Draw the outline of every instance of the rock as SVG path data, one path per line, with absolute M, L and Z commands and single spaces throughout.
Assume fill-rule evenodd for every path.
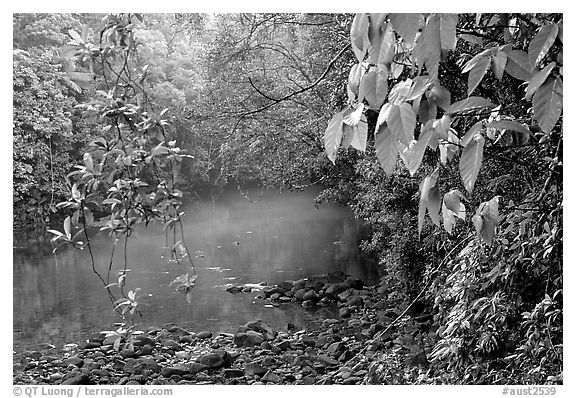
M 331 366 L 336 366 L 340 363 L 338 361 L 325 355 L 318 355 L 317 358 L 317 360 L 326 365 Z
M 338 361 L 341 362 L 346 362 L 354 357 L 354 355 L 351 351 L 347 350 L 346 350 L 338 357 Z
M 38 351 L 25 351 L 21 354 L 26 358 L 28 358 L 34 360 L 38 360 L 42 357 L 42 353 Z
M 207 339 L 212 337 L 212 332 L 210 331 L 203 331 L 199 333 L 195 336 L 199 339 Z
M 266 340 L 273 340 L 277 334 L 271 327 L 261 320 L 257 320 L 255 321 L 251 321 L 243 326 L 248 329 L 256 332 L 261 333 Z
M 348 298 L 346 302 L 348 306 L 356 306 L 361 307 L 363 304 L 363 298 L 358 295 L 353 295 L 349 297 Z
M 156 343 L 155 340 L 147 336 L 143 335 L 140 335 L 135 337 L 133 342 L 134 346 L 139 347 L 147 345 L 154 347 Z
M 316 340 L 315 345 L 316 348 L 321 348 L 328 345 L 332 344 L 335 340 L 331 333 L 323 332 L 324 333 L 320 334 Z
M 306 346 L 310 346 L 312 347 L 316 345 L 316 339 L 311 336 L 307 335 L 303 335 L 301 340 Z
M 120 355 L 124 358 L 134 358 L 137 356 L 135 351 L 133 349 L 125 348 L 121 350 Z
M 191 355 L 192 354 L 188 351 L 177 351 L 179 352 L 175 352 L 175 356 L 179 359 L 184 359 L 182 360 L 190 359 Z
M 195 361 L 199 363 L 207 366 L 211 368 L 219 368 L 224 366 L 226 362 L 223 355 L 215 351 L 199 356 Z
M 236 378 L 243 377 L 245 372 L 239 369 L 224 369 L 223 374 L 225 378 Z
M 106 334 L 101 332 L 97 332 L 90 335 L 88 339 L 89 342 L 96 342 L 101 344 L 99 345 L 102 345 L 105 338 L 106 338 Z
M 153 346 L 149 345 L 145 345 L 141 347 L 140 348 L 140 349 L 136 351 L 136 355 L 139 356 L 151 355 L 153 351 Z
M 119 335 L 115 334 L 110 334 L 112 335 L 108 335 L 104 340 L 103 339 L 102 346 L 109 345 L 113 345 L 118 339 L 122 339 L 121 338 Z
M 178 341 L 179 344 L 191 343 L 194 341 L 195 337 L 190 335 L 187 335 L 180 337 Z
M 194 363 L 189 363 L 185 365 L 187 370 L 188 370 L 189 374 L 194 375 L 195 375 L 208 369 L 210 369 L 210 367 L 201 363 L 193 362 Z
M 423 323 L 433 320 L 433 315 L 429 314 L 422 314 L 424 315 L 416 316 L 414 319 L 416 322 Z
M 271 350 L 272 348 L 272 344 L 270 342 L 266 341 L 265 340 L 262 344 L 261 342 L 260 348 L 264 350 Z
M 242 292 L 243 288 L 240 286 L 233 285 L 233 286 L 228 287 L 224 290 L 232 294 L 234 294 Z
M 341 302 L 346 302 L 348 299 L 352 294 L 353 293 L 349 290 L 346 290 L 338 295 L 338 300 Z
M 272 357 L 266 357 L 262 360 L 261 365 L 264 367 L 269 368 L 274 365 L 276 365 L 276 360 Z
M 299 279 L 294 282 L 292 290 L 293 289 L 296 293 L 296 291 L 301 289 L 305 287 L 307 282 L 307 280 L 305 279 Z
M 92 349 L 101 347 L 103 345 L 99 342 L 95 341 L 88 341 L 86 344 L 85 349 Z
M 349 377 L 343 381 L 343 384 L 348 385 L 355 385 L 360 383 L 364 380 L 363 379 L 362 377 L 358 377 L 352 376 L 353 377 Z
M 293 286 L 293 283 L 289 281 L 284 281 L 278 284 L 278 286 L 282 288 L 285 292 L 291 290 Z
M 350 277 L 346 277 L 348 278 L 344 281 L 344 284 L 351 288 L 353 288 L 359 290 L 363 288 L 364 286 L 363 280 Z
M 286 340 L 285 340 L 281 342 L 277 344 L 276 343 L 276 347 L 278 347 L 281 351 L 285 351 L 289 349 L 290 347 L 290 342 Z
M 279 300 L 281 296 L 281 294 L 279 293 L 275 293 L 271 295 L 270 294 L 270 299 L 273 300 Z
M 244 371 L 245 376 L 263 375 L 267 372 L 267 370 L 257 363 L 249 363 L 245 366 Z
M 170 378 L 175 375 L 181 377 L 185 375 L 190 373 L 189 369 L 185 366 L 181 365 L 175 365 L 177 366 L 166 367 L 162 368 L 160 373 L 163 377 Z
M 341 356 L 339 355 L 346 350 L 346 346 L 344 343 L 340 342 L 335 342 L 331 344 L 327 348 L 326 352 L 330 355 L 331 355 L 335 357 Z
M 343 307 L 339 309 L 339 316 L 343 318 L 348 317 L 350 316 L 352 312 L 350 308 L 348 307 Z
M 184 349 L 183 348 L 180 344 L 173 340 L 169 339 L 162 341 L 162 346 L 168 349 L 170 349 L 176 351 L 181 351 Z
M 243 332 L 234 334 L 234 344 L 239 347 L 252 347 L 261 344 L 264 340 L 263 334 L 250 330 Z
M 303 300 L 306 301 L 311 300 L 309 301 L 317 302 L 319 299 L 319 297 L 317 293 L 313 290 L 310 290 L 306 292 L 303 297 Z
M 87 385 L 92 384 L 91 380 L 90 379 L 87 375 L 82 374 L 80 375 L 74 376 L 69 378 L 65 380 L 60 384 L 64 385 Z
M 336 324 L 340 323 L 340 320 L 332 318 L 328 318 L 330 319 L 326 319 L 322 322 L 328 326 L 332 326 Z
M 310 300 L 306 300 L 301 303 L 302 307 L 307 308 L 311 308 L 315 306 L 314 301 Z
M 276 374 L 271 371 L 269 371 L 262 377 L 261 381 L 265 382 L 278 383 L 282 380 L 282 378 Z
M 49 378 L 52 381 L 56 381 L 60 380 L 65 376 L 61 373 L 57 372 L 55 373 L 50 375 Z
M 296 290 L 294 294 L 294 298 L 299 301 L 303 301 L 303 299 L 306 293 L 307 293 L 306 289 L 302 288 L 297 290 Z
M 63 366 L 68 367 L 66 366 L 73 365 L 79 368 L 83 366 L 84 362 L 84 360 L 83 359 L 78 357 L 79 356 L 73 356 L 66 359 L 62 362 Z
M 132 374 L 141 374 L 144 372 L 160 373 L 161 367 L 155 360 L 148 358 L 141 358 L 131 359 L 133 358 L 126 360 L 124 367 L 124 372 Z

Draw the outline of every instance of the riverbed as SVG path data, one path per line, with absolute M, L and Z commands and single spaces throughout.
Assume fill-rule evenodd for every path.
M 315 191 L 278 193 L 267 192 L 260 196 L 258 191 L 248 192 L 249 200 L 237 190 L 231 190 L 211 200 L 197 202 L 186 208 L 184 230 L 191 257 L 198 270 L 198 279 L 189 302 L 169 283 L 187 270 L 184 266 L 167 261 L 164 251 L 165 242 L 161 227 L 140 228 L 129 241 L 127 255 L 129 272 L 127 289 L 139 288 L 142 316 L 138 321 L 138 327 L 145 328 L 174 322 L 193 331 L 234 332 L 239 325 L 255 319 L 262 319 L 275 329 L 285 328 L 289 322 L 304 328 L 310 322 L 337 314 L 336 309 L 328 307 L 307 310 L 293 303 L 272 307 L 255 298 L 259 292 L 231 294 L 224 289 L 232 284 L 261 283 L 273 284 L 338 271 L 374 283 L 378 277 L 374 264 L 362 257 L 358 248 L 361 223 L 345 208 L 329 205 L 314 207 Z M 81 340 L 94 331 L 107 330 L 119 320 L 100 282 L 91 270 L 87 250 L 79 251 L 64 247 L 55 253 L 45 243 L 36 241 L 15 241 L 13 255 L 13 334 L 15 350 L 46 344 L 60 345 Z M 105 269 L 110 258 L 111 238 L 99 233 L 92 241 L 97 266 Z M 124 255 L 118 247 L 114 261 L 121 261 Z

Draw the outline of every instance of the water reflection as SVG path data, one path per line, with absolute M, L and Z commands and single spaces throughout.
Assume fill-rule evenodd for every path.
M 376 280 L 374 267 L 361 259 L 357 247 L 359 224 L 346 209 L 326 206 L 314 209 L 312 192 L 286 193 L 267 193 L 260 201 L 249 202 L 234 191 L 213 202 L 201 203 L 188 210 L 184 229 L 193 260 L 199 269 L 199 277 L 192 294 L 192 304 L 188 304 L 182 295 L 169 286 L 171 281 L 186 270 L 183 266 L 166 262 L 161 258 L 164 238 L 159 227 L 140 230 L 128 244 L 128 258 L 130 271 L 128 288 L 141 287 L 144 317 L 139 321 L 142 327 L 174 322 L 196 331 L 205 330 L 233 332 L 242 323 L 258 318 L 263 319 L 276 328 L 285 328 L 288 322 L 304 327 L 319 318 L 314 313 L 292 305 L 270 308 L 254 300 L 255 293 L 231 295 L 224 290 L 228 283 L 251 283 L 263 281 L 270 284 L 333 271 L 340 271 L 369 280 Z M 91 271 L 87 252 L 63 250 L 54 255 L 38 249 L 39 243 L 16 242 L 17 246 L 27 248 L 14 251 L 14 349 L 42 343 L 62 344 L 77 340 L 91 331 L 107 329 L 118 320 L 99 281 Z M 93 241 L 96 261 L 101 271 L 105 270 L 110 258 L 111 242 L 106 236 L 96 236 Z M 114 257 L 117 263 L 123 256 L 120 244 Z M 321 308 L 322 316 L 334 315 L 333 309 Z

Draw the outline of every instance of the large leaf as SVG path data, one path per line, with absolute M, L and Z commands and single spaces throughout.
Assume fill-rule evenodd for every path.
M 364 105 L 363 103 L 362 103 L 358 105 L 356 109 L 348 109 L 344 111 L 343 116 L 343 123 L 353 127 L 358 125 L 363 115 Z
M 380 126 L 384 124 L 387 120 L 389 116 L 391 110 L 394 105 L 393 105 L 389 103 L 385 103 L 380 110 L 377 121 L 376 126 L 376 130 Z
M 397 140 L 385 123 L 384 125 L 380 126 L 375 135 L 375 143 L 376 155 L 382 167 L 387 175 L 392 175 L 395 167 L 398 155 Z
M 486 244 L 491 245 L 492 243 L 499 220 L 499 214 L 498 205 L 499 197 L 497 196 L 488 201 L 481 203 L 472 219 L 474 225 L 477 232 Z
M 416 100 L 421 97 L 432 84 L 435 81 L 427 75 L 421 75 L 414 78 L 409 92 L 406 97 L 406 101 Z
M 533 68 L 544 58 L 553 44 L 557 36 L 558 32 L 558 26 L 555 24 L 549 24 L 544 26 L 543 26 L 532 40 L 529 45 L 528 54 L 530 65 Z
M 490 128 L 494 128 L 500 130 L 509 130 L 518 132 L 527 135 L 531 136 L 532 134 L 529 128 L 525 125 L 513 120 L 500 120 L 496 121 L 492 121 L 485 127 Z
M 360 83 L 364 70 L 363 66 L 359 63 L 360 64 L 356 64 L 351 68 L 349 76 L 348 86 L 352 92 L 356 96 L 358 96 Z
M 481 121 L 476 122 L 466 133 L 462 138 L 460 141 L 460 146 L 464 147 L 468 146 L 471 141 L 473 140 L 476 135 L 482 131 L 483 127 L 483 120 L 479 120 Z
M 398 140 L 406 146 L 410 145 L 410 143 L 414 138 L 414 131 L 416 124 L 416 115 L 411 106 L 407 103 L 403 103 L 400 105 L 393 105 L 388 116 L 387 121 L 389 127 Z
M 400 156 L 409 172 L 411 176 L 414 176 L 421 164 L 426 149 L 433 135 L 433 130 L 430 128 L 425 128 L 417 142 L 412 141 L 409 146 L 405 146 L 402 142 L 397 143 Z
M 452 230 L 456 222 L 456 217 L 457 217 L 463 220 L 465 219 L 466 209 L 463 203 L 458 203 L 458 211 L 454 212 L 447 208 L 445 201 L 443 201 L 442 205 L 442 209 L 443 223 L 445 230 L 450 234 L 452 234 Z
M 400 35 L 404 41 L 410 44 L 414 43 L 415 38 L 417 33 L 419 29 L 419 23 L 421 18 L 421 14 L 417 13 L 390 13 L 389 17 L 395 29 Z
M 355 133 L 355 128 L 346 124 L 342 123 L 343 131 L 343 135 L 341 144 L 341 148 L 346 149 L 349 147 L 354 137 Z
M 368 35 L 369 26 L 369 22 L 367 14 L 363 13 L 357 13 L 355 16 L 351 26 L 351 32 L 350 32 L 352 48 L 356 57 L 359 62 L 362 62 L 365 56 L 370 42 Z
M 388 68 L 384 65 L 378 65 L 376 72 L 377 73 L 376 80 L 376 99 L 377 97 L 376 106 L 376 110 L 380 109 L 385 100 L 386 96 L 388 92 L 388 80 L 389 72 Z
M 473 92 L 484 77 L 490 65 L 491 61 L 491 57 L 487 56 L 482 57 L 470 71 L 468 77 L 468 97 Z
M 556 66 L 556 62 L 550 62 L 547 66 L 537 73 L 531 78 L 529 83 L 526 89 L 525 99 L 530 100 L 530 99 L 538 88 L 545 82 L 552 69 Z
M 388 67 L 392 62 L 394 57 L 395 51 L 395 37 L 394 32 L 392 27 L 389 23 L 384 33 L 380 44 L 380 48 L 378 61 L 378 65 L 382 64 Z
M 492 58 L 492 65 L 493 71 L 498 80 L 500 80 L 503 78 L 503 74 L 508 58 L 505 52 L 501 51 L 498 51 L 496 55 Z
M 512 76 L 517 79 L 524 81 L 529 81 L 532 76 L 532 71 L 533 69 L 530 65 L 529 61 L 528 54 L 522 51 L 518 50 L 512 50 L 506 52 L 508 59 L 505 67 L 505 71 Z
M 549 79 L 548 82 L 538 88 L 534 95 L 532 103 L 533 103 L 534 115 L 539 125 L 544 132 L 549 134 L 550 133 L 560 117 L 562 111 L 563 91 L 563 85 L 561 77 L 558 77 L 554 80 Z
M 71 236 L 71 217 L 69 216 L 67 217 L 66 217 L 63 224 L 65 236 L 66 235 L 70 240 Z
M 493 108 L 497 105 L 482 97 L 475 97 L 473 96 L 457 102 L 453 104 L 445 110 L 446 113 L 451 114 L 466 112 L 483 108 Z
M 380 65 L 376 68 L 371 68 L 369 72 L 362 78 L 360 89 L 359 100 L 366 99 L 371 109 L 378 111 L 384 103 L 388 88 L 387 83 L 388 72 L 385 65 Z
M 437 14 L 433 14 L 428 17 L 428 19 L 425 30 L 423 34 L 427 53 L 425 62 L 429 76 L 437 77 L 441 53 L 440 21 L 440 16 Z
M 333 116 L 329 123 L 327 128 L 324 134 L 324 145 L 326 153 L 329 159 L 335 164 L 336 154 L 340 145 L 340 142 L 342 138 L 343 130 L 342 128 L 344 111 L 342 111 Z
M 468 61 L 464 66 L 462 70 L 462 73 L 466 73 L 472 70 L 483 58 L 488 57 L 492 54 L 493 50 L 491 49 L 487 49 L 477 54 Z
M 433 102 L 444 110 L 449 108 L 451 101 L 451 95 L 448 89 L 447 89 L 438 83 L 434 85 L 434 86 L 427 95 L 428 100 Z
M 386 13 L 370 13 L 369 16 L 369 31 L 368 33 L 370 45 L 368 51 L 370 63 L 375 64 L 377 63 L 379 56 L 380 47 L 383 34 L 383 28 L 385 31 L 386 25 L 385 21 L 386 17 Z
M 463 150 L 461 156 L 459 164 L 459 168 L 463 184 L 469 194 L 471 195 L 482 164 L 484 144 L 485 140 L 481 135 L 477 135 Z
M 450 160 L 458 153 L 460 148 L 458 144 L 460 140 L 452 128 L 448 132 L 448 140 L 443 140 L 439 142 L 440 156 L 440 160 L 442 164 L 446 164 Z
M 354 129 L 354 135 L 350 144 L 353 147 L 358 150 L 363 152 L 366 150 L 367 138 L 368 125 L 367 123 L 366 116 L 362 114 L 360 121 L 357 125 L 353 127 Z
M 456 46 L 456 27 L 458 20 L 458 14 L 441 14 L 440 19 L 440 34 L 441 48 L 444 50 L 454 50 Z
M 389 102 L 393 104 L 399 105 L 405 101 L 407 97 L 410 92 L 412 84 L 412 80 L 408 78 L 404 81 L 396 84 L 394 86 L 390 91 L 389 96 Z
M 452 190 L 446 193 L 443 200 L 447 208 L 456 214 L 460 212 L 461 207 L 460 206 L 462 199 L 464 199 L 464 195 L 460 191 L 456 189 L 452 189 Z M 459 214 L 460 219 L 461 218 Z
M 420 235 L 423 227 L 425 214 L 428 213 L 435 225 L 440 226 L 439 216 L 441 201 L 441 197 L 437 182 L 439 174 L 439 170 L 437 168 L 434 172 L 425 178 L 421 185 L 420 190 L 419 210 L 418 217 L 418 230 Z

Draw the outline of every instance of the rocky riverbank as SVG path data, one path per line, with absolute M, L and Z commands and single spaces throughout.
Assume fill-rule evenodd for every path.
M 13 353 L 13 380 L 15 384 L 233 384 L 323 384 L 412 383 L 423 377 L 428 366 L 426 347 L 430 347 L 436 337 L 431 316 L 426 314 L 411 314 L 396 320 L 402 307 L 393 306 L 385 286 L 364 287 L 361 281 L 350 279 L 332 281 L 311 278 L 263 288 L 260 298 L 268 303 L 285 302 L 306 307 L 318 305 L 335 305 L 339 307 L 339 318 L 323 320 L 316 330 L 298 330 L 298 325 L 288 324 L 284 330 L 273 330 L 262 320 L 251 321 L 239 327 L 236 333 L 192 332 L 173 324 L 134 333 L 127 339 L 115 334 L 101 332 L 93 334 L 87 341 L 67 346 L 68 352 L 54 349 Z

